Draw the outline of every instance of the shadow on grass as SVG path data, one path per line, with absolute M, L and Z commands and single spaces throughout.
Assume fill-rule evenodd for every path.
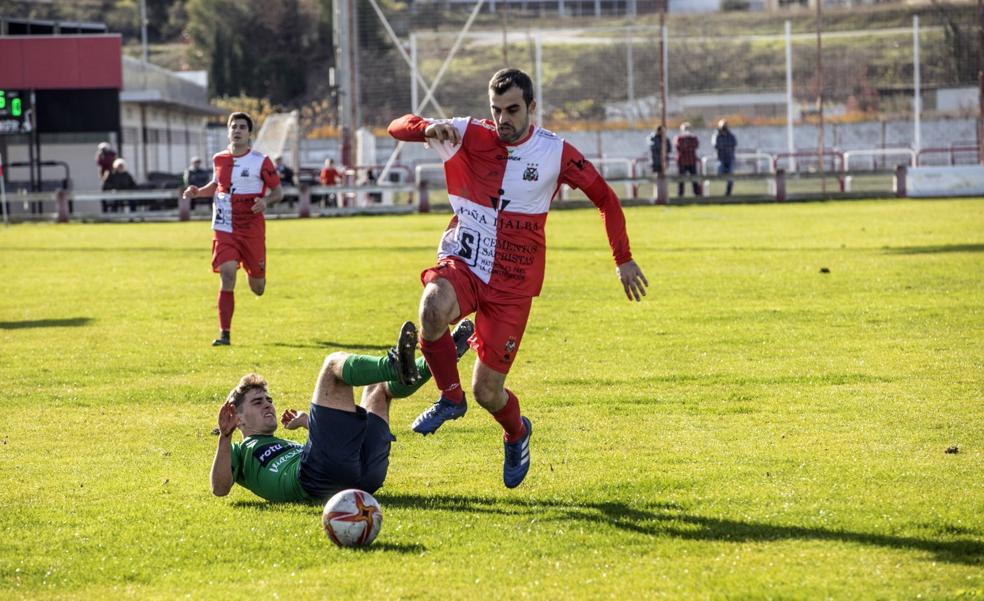
M 272 346 L 290 348 L 304 348 L 325 349 L 330 348 L 342 350 L 350 353 L 350 349 L 387 351 L 394 346 L 390 345 L 367 344 L 363 342 L 351 343 L 317 340 L 311 343 L 289 343 L 281 342 L 273 343 Z
M 270 502 L 258 499 L 240 499 L 230 503 L 230 506 L 239 509 L 249 509 L 263 512 L 280 513 L 295 513 L 307 515 L 312 507 L 316 508 L 320 511 L 325 503 L 313 500 L 308 502 Z
M 309 517 L 313 511 L 320 514 L 324 505 L 323 501 L 313 500 L 306 502 L 274 503 L 257 499 L 242 499 L 230 503 L 231 507 L 241 510 L 252 510 L 267 513 L 294 514 Z M 354 547 L 347 550 L 364 553 L 389 552 L 409 554 L 419 554 L 426 551 L 426 547 L 418 543 L 395 543 L 376 540 L 370 547 Z
M 812 540 L 854 543 L 893 549 L 922 551 L 933 554 L 934 560 L 971 565 L 984 564 L 984 540 L 969 537 L 956 540 L 943 540 L 802 526 L 793 526 L 701 516 L 686 512 L 680 505 L 664 503 L 648 503 L 642 507 L 615 501 L 579 504 L 549 499 L 509 499 L 473 496 L 394 494 L 378 493 L 382 506 L 422 510 L 457 511 L 507 515 L 528 514 L 541 516 L 544 521 L 585 522 L 604 525 L 647 536 L 718 542 L 761 542 L 791 540 Z
M 886 253 L 893 254 L 905 254 L 903 255 L 915 254 L 963 253 L 984 252 L 984 244 L 944 244 L 946 245 L 924 246 L 888 247 L 884 249 Z
M 53 319 L 30 320 L 20 321 L 8 321 L 0 322 L 0 330 L 28 329 L 33 328 L 68 327 L 81 327 L 89 325 L 92 321 L 92 318 L 86 317 L 77 317 L 75 318 Z

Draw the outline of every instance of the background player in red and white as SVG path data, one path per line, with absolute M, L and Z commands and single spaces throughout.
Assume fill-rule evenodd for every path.
M 211 343 L 216 346 L 231 345 L 231 324 L 235 306 L 234 295 L 238 269 L 241 263 L 247 273 L 251 290 L 258 296 L 264 294 L 266 279 L 265 210 L 282 199 L 283 193 L 278 174 L 269 157 L 251 149 L 252 120 L 245 112 L 235 112 L 230 115 L 228 121 L 229 147 L 213 156 L 214 173 L 213 180 L 203 187 L 188 186 L 182 195 L 187 199 L 213 196 L 213 243 L 212 270 L 220 274 L 220 289 L 218 300 L 220 336 Z
M 531 78 L 519 69 L 503 69 L 493 76 L 488 87 L 492 120 L 465 118 L 436 121 L 409 114 L 390 123 L 389 134 L 402 141 L 426 142 L 441 156 L 454 215 L 440 242 L 437 265 L 421 273 L 424 291 L 420 302 L 421 350 L 442 396 L 413 422 L 413 430 L 423 434 L 433 433 L 447 420 L 462 417 L 467 407 L 456 366 L 456 352 L 447 326 L 474 312 L 476 330 L 470 341 L 479 356 L 473 374 L 472 391 L 480 405 L 490 412 L 505 430 L 504 484 L 510 488 L 520 485 L 529 470 L 531 423 L 521 412 L 517 396 L 503 385 L 518 352 L 534 296 L 540 294 L 545 262 L 545 223 L 550 204 L 561 184 L 581 189 L 600 210 L 623 288 L 628 299 L 640 301 L 649 282 L 632 259 L 621 206 L 616 194 L 580 152 L 556 135 L 529 123 L 536 106 Z

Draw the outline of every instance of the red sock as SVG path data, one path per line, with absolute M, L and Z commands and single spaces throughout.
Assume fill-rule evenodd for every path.
M 457 352 L 450 331 L 446 330 L 443 336 L 435 341 L 427 341 L 421 337 L 420 342 L 421 352 L 424 357 L 435 382 L 441 392 L 442 397 L 456 404 L 462 402 L 464 397 L 457 368 Z
M 522 421 L 518 399 L 509 389 L 505 389 L 508 398 L 505 406 L 498 411 L 491 414 L 504 429 L 506 442 L 513 442 L 522 438 L 526 434 L 525 427 Z
M 231 323 L 234 311 L 234 292 L 230 291 L 220 290 L 218 297 L 218 308 L 220 331 L 231 331 Z

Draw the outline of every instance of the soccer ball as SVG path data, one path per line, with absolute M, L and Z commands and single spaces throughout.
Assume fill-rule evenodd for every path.
M 373 542 L 381 529 L 382 519 L 382 512 L 379 504 L 371 494 L 357 489 L 348 489 L 337 493 L 326 503 L 322 517 L 322 522 L 325 533 L 336 545 L 344 547 L 367 546 Z

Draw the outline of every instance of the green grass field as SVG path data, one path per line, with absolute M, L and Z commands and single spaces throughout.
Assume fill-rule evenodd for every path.
M 984 203 L 980 199 L 626 209 L 635 257 L 651 280 L 650 296 L 640 305 L 624 300 L 595 210 L 558 211 L 550 217 L 547 278 L 509 381 L 535 425 L 532 469 L 524 485 L 510 492 L 502 486 L 499 427 L 478 407 L 426 440 L 408 430 L 413 417 L 433 399 L 431 386 L 393 406 L 394 447 L 387 484 L 377 495 L 386 516 L 379 540 L 365 552 L 334 548 L 320 530 L 318 505 L 270 505 L 237 488 L 225 499 L 210 496 L 208 474 L 216 439 L 210 434 L 220 400 L 243 373 L 254 369 L 269 377 L 278 409 L 306 407 L 323 355 L 341 349 L 378 353 L 391 344 L 400 322 L 416 316 L 420 269 L 431 264 L 447 215 L 270 221 L 268 226 L 269 280 L 266 296 L 254 299 L 240 280 L 232 348 L 213 349 L 217 277 L 210 273 L 208 224 L 18 225 L 0 230 L 0 374 L 6 401 L 0 428 L 0 599 L 329 599 L 601 599 L 984 598 Z M 474 358 L 469 354 L 461 365 L 467 381 Z M 303 442 L 304 432 L 279 433 Z

